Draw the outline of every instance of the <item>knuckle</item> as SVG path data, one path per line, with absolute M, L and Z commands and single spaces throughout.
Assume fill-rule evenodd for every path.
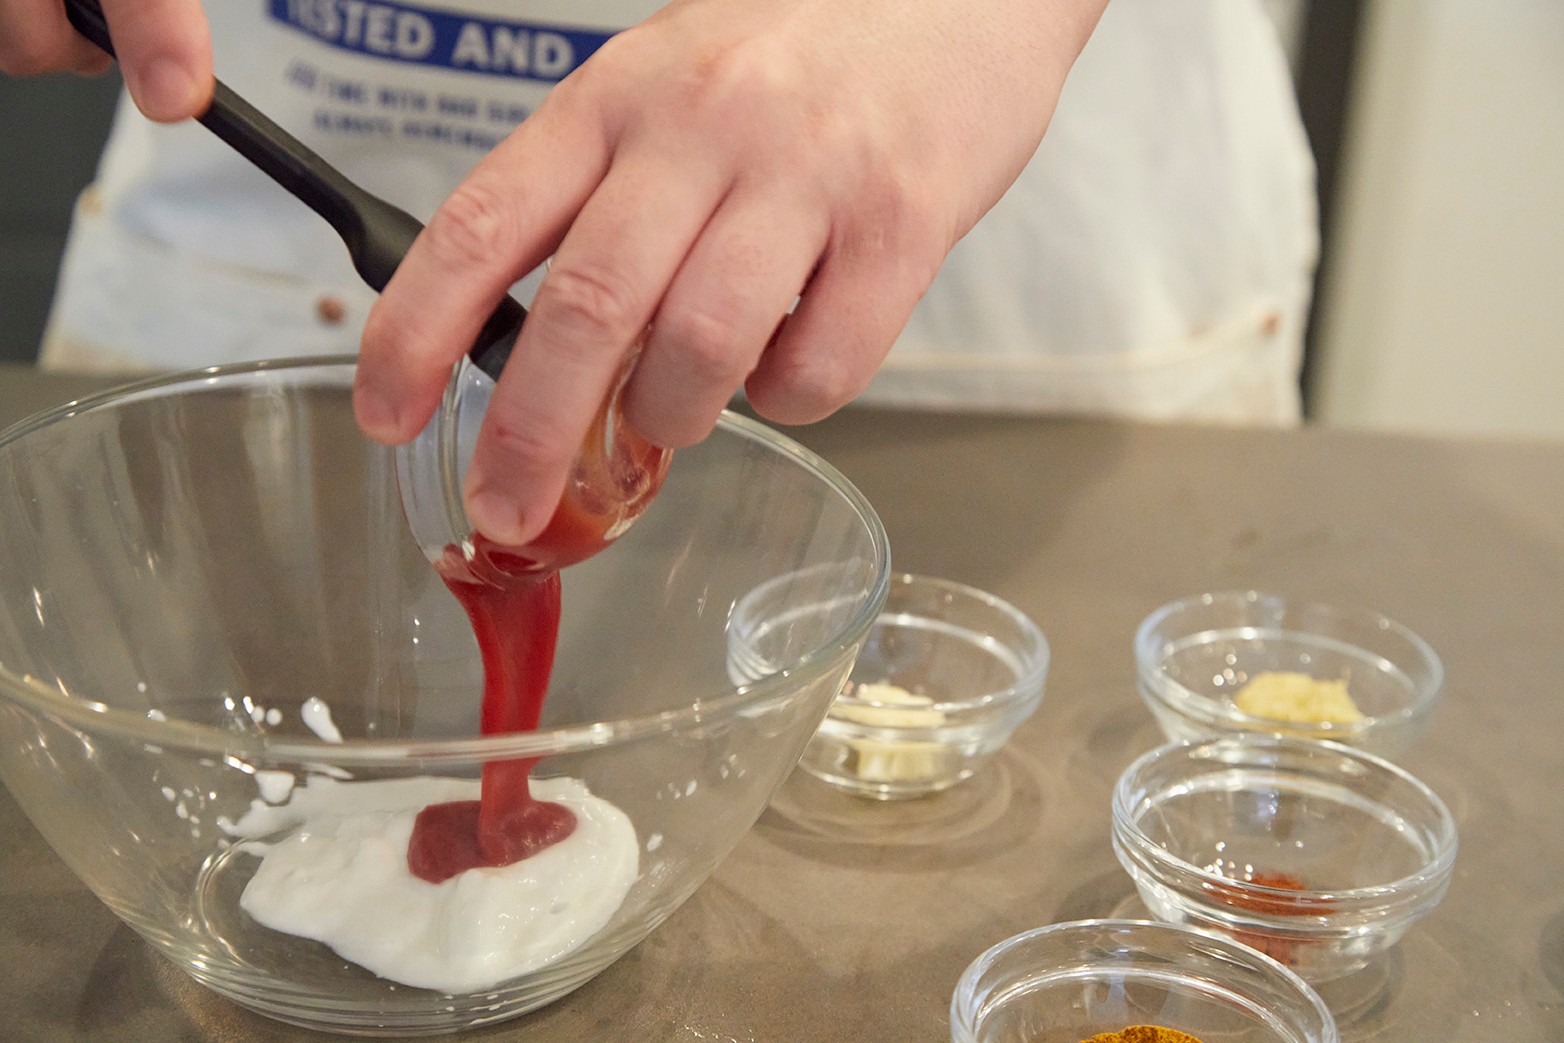
M 811 423 L 824 418 L 848 403 L 862 389 L 860 380 L 846 368 L 830 357 L 814 357 L 807 360 L 795 360 L 774 370 L 768 377 L 763 407 L 769 417 L 778 421 L 791 424 Z
M 703 88 L 715 97 L 766 97 L 788 88 L 793 78 L 790 65 L 777 50 L 757 45 L 740 43 L 712 53 L 704 64 Z
M 729 383 L 736 385 L 749 368 L 738 323 L 726 315 L 711 310 L 696 310 L 673 318 L 665 329 L 669 345 L 678 355 L 690 379 L 697 385 L 708 386 Z
M 514 247 L 516 238 L 510 205 L 502 195 L 479 183 L 468 181 L 458 186 L 435 213 L 427 227 L 430 242 L 442 257 L 466 266 L 480 266 L 508 256 Z
M 612 336 L 637 328 L 644 322 L 637 295 L 624 275 L 606 266 L 556 263 L 544 279 L 534 310 L 543 310 L 572 331 Z
M 724 42 L 709 47 L 688 65 L 682 77 L 684 110 L 702 115 L 731 129 L 757 125 L 757 112 L 768 111 L 768 126 L 805 125 L 816 121 L 824 107 L 808 103 L 808 96 L 801 88 L 804 81 L 795 56 L 755 41 Z
M 959 237 L 947 216 L 917 178 L 886 173 L 877 178 L 876 183 L 866 190 L 857 211 L 838 242 L 841 255 L 852 264 L 886 272 L 895 278 L 896 285 L 920 296 L 933 281 L 945 257 Z
M 652 54 L 647 54 L 647 47 L 641 43 L 646 34 L 644 24 L 637 24 L 609 36 L 592 54 L 586 61 L 596 70 L 632 70 L 641 67 Z
M 608 37 L 582 64 L 576 73 L 566 77 L 550 90 L 536 111 L 565 122 L 592 120 L 616 123 L 627 114 L 616 111 L 626 99 L 638 99 L 645 93 L 648 80 L 666 61 L 666 47 L 659 44 L 644 23 L 629 27 Z
M 668 449 L 686 448 L 700 442 L 710 431 L 716 418 L 707 416 L 704 412 L 685 409 L 673 411 L 657 408 L 656 404 L 645 400 L 633 382 L 626 392 L 624 403 L 625 417 L 632 428 L 655 445 Z
M 860 217 L 865 227 L 875 233 L 874 238 L 883 241 L 886 247 L 900 251 L 915 247 L 931 236 L 938 226 L 933 196 L 916 173 L 885 166 L 867 174 Z

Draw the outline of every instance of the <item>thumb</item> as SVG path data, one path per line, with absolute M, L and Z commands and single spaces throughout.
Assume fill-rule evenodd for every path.
M 102 5 L 129 94 L 143 113 L 157 122 L 174 122 L 200 114 L 209 106 L 214 85 L 209 27 L 199 0 L 103 0 Z

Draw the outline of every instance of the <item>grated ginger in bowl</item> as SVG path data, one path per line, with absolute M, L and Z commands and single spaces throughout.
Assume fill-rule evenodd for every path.
M 1245 714 L 1277 720 L 1305 723 L 1351 723 L 1363 720 L 1364 716 L 1351 698 L 1345 681 L 1317 679 L 1307 674 L 1292 672 L 1265 672 L 1254 675 L 1235 697 L 1235 707 Z

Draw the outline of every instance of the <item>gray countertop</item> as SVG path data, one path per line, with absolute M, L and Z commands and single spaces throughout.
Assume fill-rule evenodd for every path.
M 1243 587 L 1377 608 L 1423 634 L 1445 659 L 1448 689 L 1429 730 L 1400 761 L 1445 797 L 1461 827 L 1461 852 L 1449 896 L 1372 974 L 1327 991 L 1347 1040 L 1544 1041 L 1564 1036 L 1564 444 L 1474 443 L 1308 429 L 1284 432 L 853 411 L 793 433 L 856 481 L 883 516 L 897 568 L 972 582 L 1011 600 L 1041 623 L 1055 653 L 1045 701 L 996 763 L 966 785 L 932 800 L 890 805 L 812 799 L 797 775 L 714 877 L 645 943 L 580 990 L 538 1013 L 466 1037 L 563 1041 L 620 1039 L 734 1043 L 849 1040 L 944 1041 L 950 992 L 966 963 L 995 941 L 1040 924 L 1133 911 L 1132 888 L 1109 848 L 1108 798 L 1120 769 L 1161 737 L 1135 693 L 1129 640 L 1140 618 L 1164 601 L 1202 590 Z M 7 794 L 0 797 L 0 1036 L 16 1039 L 295 1039 L 309 1037 L 206 993 L 124 927 L 59 863 Z M 106 384 L 0 366 L 0 424 Z

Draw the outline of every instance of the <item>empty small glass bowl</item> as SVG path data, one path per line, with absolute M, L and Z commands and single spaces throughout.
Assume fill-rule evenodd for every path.
M 1137 629 L 1134 644 L 1139 692 L 1169 739 L 1190 739 L 1235 732 L 1267 732 L 1338 741 L 1390 757 L 1402 751 L 1426 724 L 1443 688 L 1443 667 L 1430 645 L 1406 627 L 1372 611 L 1293 601 L 1252 591 L 1226 591 L 1199 595 L 1167 604 L 1150 614 Z M 1244 686 L 1263 674 L 1300 674 L 1319 682 L 1342 682 L 1361 716 L 1358 720 L 1319 721 L 1293 720 L 1243 712 L 1236 701 Z
M 1112 838 L 1116 854 L 1155 918 L 1223 933 L 1282 961 L 1311 983 L 1327 981 L 1365 967 L 1371 959 L 1393 946 L 1414 922 L 1437 906 L 1449 886 L 1457 848 L 1457 830 L 1447 807 L 1425 784 L 1384 759 L 1336 743 L 1252 734 L 1167 744 L 1137 759 L 1120 777 L 1112 798 Z
M 885 607 L 871 628 L 849 679 L 805 751 L 801 768 L 848 793 L 884 800 L 912 798 L 947 789 L 973 776 L 1042 702 L 1050 648 L 1040 630 L 1024 613 L 992 594 L 944 579 L 898 574 L 892 577 Z M 762 677 L 777 670 L 793 628 L 831 619 L 835 612 L 829 577 L 795 575 L 780 578 L 739 604 L 730 631 L 730 669 L 737 680 Z M 796 596 L 799 583 L 819 584 L 813 604 Z M 786 593 L 798 607 L 792 614 L 777 612 L 774 602 Z
M 952 1043 L 1018 1043 L 1022 1041 L 1077 1043 L 1098 1034 L 1118 1032 L 1135 1025 L 1153 1025 L 1177 1030 L 1209 1043 L 1337 1043 L 1339 1037 L 1332 1016 L 1315 991 L 1290 970 L 1250 948 L 1227 939 L 1188 928 L 1137 920 L 1085 920 L 1052 925 L 1017 935 L 990 948 L 965 970 L 953 994 L 950 1017 Z

